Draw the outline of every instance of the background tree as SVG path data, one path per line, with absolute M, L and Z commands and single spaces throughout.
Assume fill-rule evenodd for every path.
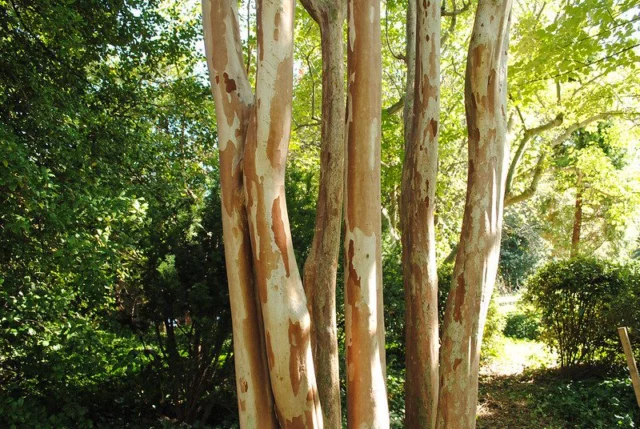
M 323 412 L 323 422 L 326 427 L 340 427 L 342 423 L 341 414 L 338 343 L 337 337 L 336 286 L 341 233 L 344 184 L 345 114 L 343 47 L 343 27 L 347 3 L 339 1 L 303 0 L 303 4 L 319 27 L 321 35 L 322 69 L 322 98 L 320 172 L 315 228 L 312 245 L 304 267 L 304 286 L 311 319 L 311 337 L 315 367 L 318 374 L 323 374 L 317 379 L 319 396 Z

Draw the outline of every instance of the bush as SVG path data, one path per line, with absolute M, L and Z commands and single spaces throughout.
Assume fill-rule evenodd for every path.
M 574 368 L 580 365 L 611 364 L 621 351 L 616 330 L 617 326 L 626 326 L 637 327 L 637 318 L 638 287 L 639 278 L 637 269 L 591 258 L 578 258 L 567 261 L 552 262 L 541 269 L 528 283 L 528 288 L 524 297 L 525 302 L 531 303 L 541 315 L 542 332 L 541 339 L 550 347 L 557 350 L 561 367 L 565 369 Z
M 537 340 L 540 335 L 540 321 L 538 316 L 531 312 L 528 311 L 523 313 L 512 313 L 507 316 L 505 326 L 502 333 L 507 337 L 518 339 Z
M 549 390 L 545 398 L 540 402 L 540 407 L 546 414 L 558 417 L 566 422 L 566 427 L 595 428 L 603 428 L 624 427 L 629 428 L 636 427 L 640 417 L 629 377 L 620 379 L 616 378 L 608 379 L 589 379 L 565 382 L 554 386 Z

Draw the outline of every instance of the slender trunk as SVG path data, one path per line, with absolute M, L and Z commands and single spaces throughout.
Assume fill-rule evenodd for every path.
M 434 0 L 430 2 L 417 2 L 417 13 L 415 91 L 413 99 L 414 110 L 411 139 L 405 146 L 406 151 L 403 169 L 402 198 L 402 217 L 403 267 L 406 309 L 405 326 L 406 337 L 405 426 L 411 428 L 434 428 L 436 419 L 438 391 L 438 282 L 436 269 L 434 219 L 438 140 L 440 73 L 440 1 Z
M 415 85 L 416 67 L 416 49 L 417 41 L 416 37 L 417 25 L 417 5 L 420 0 L 409 0 L 407 5 L 406 22 L 406 45 L 405 60 L 407 68 L 407 72 L 405 86 L 405 94 L 403 110 L 404 136 L 405 150 L 407 150 L 407 146 L 411 140 L 411 134 L 413 126 Z
M 316 384 L 310 339 L 310 319 L 300 275 L 294 255 L 285 197 L 285 168 L 290 134 L 293 75 L 293 30 L 294 0 L 258 0 L 258 50 L 256 84 L 256 109 L 251 114 L 244 160 L 244 180 L 256 282 L 261 302 L 270 378 L 279 422 L 282 427 L 322 427 L 322 417 Z
M 579 252 L 580 240 L 582 223 L 583 205 L 582 179 L 582 175 L 580 171 L 578 171 L 578 177 L 576 198 L 575 202 L 574 217 L 574 221 L 572 231 L 571 247 L 570 256 L 572 258 L 578 256 Z
M 216 109 L 219 148 L 223 235 L 232 320 L 234 355 L 240 426 L 244 428 L 278 428 L 273 409 L 273 398 L 268 373 L 265 344 L 262 329 L 262 315 L 256 299 L 249 232 L 244 202 L 242 163 L 248 114 L 253 97 L 242 59 L 237 12 L 237 2 L 230 0 L 202 0 L 205 48 L 211 83 Z
M 320 179 L 314 238 L 304 269 L 304 284 L 311 321 L 311 339 L 316 373 L 322 376 L 317 377 L 318 392 L 322 409 L 324 424 L 327 428 L 341 428 L 341 410 L 338 349 L 336 315 L 336 284 L 341 230 L 344 181 L 344 119 L 345 115 L 343 51 L 343 26 L 345 9 L 338 0 L 332 3 L 316 0 L 302 0 L 303 4 L 320 27 L 322 50 L 322 113 Z
M 478 370 L 482 336 L 488 308 L 496 277 L 498 265 L 508 153 L 506 138 L 507 119 L 506 114 L 506 67 L 511 0 L 479 0 L 467 61 L 465 99 L 468 133 L 469 168 L 466 203 L 461 235 L 453 276 L 454 284 L 447 300 L 442 346 L 440 372 L 440 389 L 437 428 L 475 428 L 478 385 Z
M 389 428 L 389 419 L 386 386 L 383 309 L 382 303 L 380 180 L 381 63 L 380 2 L 373 0 L 348 0 L 348 54 L 347 145 L 345 178 L 345 301 L 348 426 L 355 428 Z

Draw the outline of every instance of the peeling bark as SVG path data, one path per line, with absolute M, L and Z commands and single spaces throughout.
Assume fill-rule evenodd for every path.
M 216 110 L 220 167 L 223 233 L 233 329 L 234 356 L 240 424 L 244 428 L 278 428 L 273 409 L 273 402 L 262 330 L 261 312 L 256 299 L 248 226 L 244 203 L 242 172 L 242 165 L 247 117 L 253 97 L 242 60 L 236 2 L 227 0 L 203 0 L 203 20 L 206 55 Z
M 405 91 L 403 111 L 405 153 L 407 150 L 407 146 L 411 140 L 411 134 L 413 125 L 414 109 L 415 80 L 416 66 L 416 44 L 419 43 L 416 39 L 417 23 L 417 15 L 418 13 L 417 6 L 420 0 L 409 0 L 407 6 L 406 20 L 405 24 L 406 28 L 406 46 L 405 59 L 407 70 L 405 85 Z
M 336 312 L 336 284 L 341 230 L 344 181 L 344 131 L 345 103 L 344 96 L 343 35 L 342 31 L 346 9 L 340 0 L 302 0 L 303 5 L 320 27 L 322 59 L 322 113 L 320 177 L 314 237 L 304 268 L 304 286 L 311 319 L 311 340 L 319 394 L 325 426 L 329 428 L 341 428 L 341 407 Z
M 415 88 L 413 99 L 413 123 L 408 134 L 410 139 L 405 145 L 406 153 L 403 167 L 402 200 L 402 218 L 403 270 L 406 310 L 405 322 L 406 340 L 405 426 L 411 428 L 434 428 L 437 414 L 439 342 L 438 331 L 438 289 L 434 220 L 439 118 L 440 66 L 440 1 L 417 1 L 417 12 Z
M 294 254 L 285 198 L 284 179 L 290 133 L 293 74 L 293 30 L 294 0 L 258 0 L 258 50 L 256 84 L 256 108 L 251 114 L 244 160 L 244 179 L 256 281 L 262 309 L 270 379 L 279 423 L 283 428 L 322 428 L 322 415 L 316 384 L 310 339 L 310 318 L 300 276 Z
M 354 428 L 389 428 L 386 382 L 383 309 L 382 304 L 380 178 L 381 98 L 381 55 L 380 2 L 373 0 L 348 0 L 348 48 L 347 145 L 345 179 L 345 300 L 348 426 Z
M 461 235 L 453 276 L 453 286 L 447 300 L 441 355 L 439 404 L 438 409 L 437 428 L 475 428 L 478 384 L 479 355 L 486 316 L 497 273 L 502 225 L 504 194 L 508 160 L 506 102 L 506 73 L 509 21 L 512 0 L 479 0 L 467 61 L 465 99 L 468 132 L 469 166 L 466 202 Z

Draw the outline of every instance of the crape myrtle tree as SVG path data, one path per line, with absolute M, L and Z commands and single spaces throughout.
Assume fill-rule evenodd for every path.
M 335 282 L 343 197 L 345 224 L 345 289 L 347 420 L 350 427 L 388 428 L 381 275 L 380 146 L 381 106 L 381 52 L 380 3 L 374 0 L 349 0 L 347 4 L 326 0 L 303 0 L 303 4 L 320 27 L 323 59 L 323 113 L 319 199 L 314 242 L 306 264 L 304 288 L 294 255 L 285 199 L 284 176 L 290 134 L 293 81 L 293 0 L 257 0 L 257 63 L 254 94 L 243 62 L 236 1 L 228 0 L 202 0 L 206 52 L 217 115 L 224 237 L 233 324 L 236 379 L 241 427 L 339 427 L 341 422 L 335 319 Z M 407 331 L 407 427 L 474 428 L 480 344 L 490 296 L 497 272 L 506 170 L 506 58 L 511 0 L 479 0 L 468 54 L 465 91 L 469 153 L 468 188 L 461 238 L 445 317 L 442 346 L 438 352 L 437 291 L 433 226 L 439 114 L 440 1 L 424 1 L 412 5 L 415 15 L 415 54 L 411 102 L 402 185 L 403 260 L 409 322 Z M 348 21 L 346 113 L 343 86 L 342 27 L 346 9 Z

